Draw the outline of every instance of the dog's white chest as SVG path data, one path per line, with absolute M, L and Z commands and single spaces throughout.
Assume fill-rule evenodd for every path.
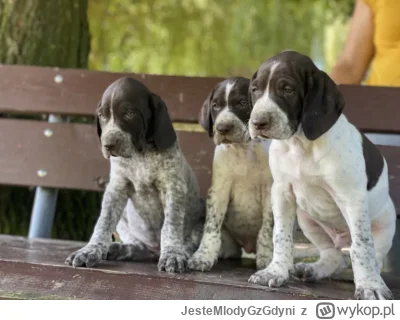
M 338 206 L 328 190 L 322 185 L 312 183 L 308 183 L 301 180 L 293 180 L 292 185 L 293 192 L 296 200 L 296 204 L 299 209 L 307 213 L 312 218 L 320 222 L 339 226 L 346 226 L 345 221 Z
M 320 154 L 310 154 L 311 151 L 303 150 L 300 146 L 295 146 L 291 148 L 280 148 L 278 155 L 272 158 L 271 162 L 273 166 L 278 166 L 279 180 L 284 181 L 290 184 L 295 197 L 297 208 L 302 211 L 307 213 L 309 217 L 318 222 L 327 225 L 327 227 L 334 227 L 340 229 L 347 229 L 346 224 L 342 214 L 334 198 L 334 194 L 330 189 L 326 180 L 327 179 L 326 168 L 327 164 L 326 159 L 328 158 Z
M 222 146 L 223 150 L 219 150 L 217 161 L 223 164 L 218 170 L 220 175 L 228 177 L 229 176 L 232 181 L 230 189 L 228 208 L 226 214 L 224 224 L 231 234 L 247 252 L 254 252 L 256 247 L 257 235 L 262 223 L 263 206 L 264 202 L 269 195 L 272 179 L 269 168 L 267 148 L 260 144 L 253 144 L 246 147 Z

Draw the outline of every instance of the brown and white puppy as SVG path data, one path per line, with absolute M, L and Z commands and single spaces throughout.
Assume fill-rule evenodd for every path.
M 212 184 L 208 194 L 206 220 L 202 240 L 199 248 L 189 261 L 189 266 L 192 270 L 209 271 L 219 258 L 241 257 L 242 248 L 249 253 L 256 253 L 257 265 L 259 269 L 265 268 L 270 262 L 272 258 L 272 233 L 273 221 L 270 202 L 270 191 L 272 180 L 268 164 L 268 143 L 261 140 L 255 141 L 250 138 L 247 126 L 251 110 L 248 99 L 249 79 L 238 77 L 225 80 L 215 86 L 205 101 L 201 109 L 199 122 L 213 139 L 216 146 L 214 155 L 212 179 Z M 227 244 L 231 244 L 228 251 Z
M 178 139 L 171 122 L 166 105 L 160 97 L 151 91 L 142 83 L 132 78 L 123 77 L 113 82 L 105 91 L 96 111 L 97 115 L 97 129 L 104 157 L 110 160 L 110 180 L 104 193 L 100 215 L 89 243 L 81 249 L 73 253 L 67 258 L 66 263 L 75 267 L 83 266 L 92 267 L 103 259 L 114 260 L 139 260 L 157 257 L 159 271 L 182 272 L 187 271 L 187 260 L 198 247 L 204 220 L 204 206 L 201 201 L 197 179 L 180 148 Z M 123 244 L 111 242 L 113 231 L 118 232 Z
M 270 286 L 280 286 L 287 281 L 291 271 L 297 277 L 306 281 L 313 281 L 328 277 L 341 270 L 345 265 L 341 250 L 344 246 L 351 245 L 351 258 L 356 289 L 355 299 L 391 299 L 393 296 L 380 275 L 384 259 L 391 247 L 395 229 L 396 212 L 389 194 L 387 163 L 376 147 L 353 125 L 349 122 L 343 112 L 345 101 L 337 87 L 327 74 L 317 68 L 310 58 L 294 51 L 286 51 L 272 57 L 262 64 L 252 78 L 250 86 L 252 109 L 249 128 L 252 138 L 263 137 L 273 139 L 270 148 L 270 166 L 274 181 L 272 189 L 272 200 L 275 226 L 274 233 L 274 254 L 272 263 L 264 270 L 258 272 L 249 279 L 253 282 Z M 293 243 L 292 230 L 296 212 L 299 224 L 305 235 L 319 250 L 320 256 L 318 262 L 293 264 Z

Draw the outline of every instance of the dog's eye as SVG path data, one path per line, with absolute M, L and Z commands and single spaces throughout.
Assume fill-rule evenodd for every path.
M 259 91 L 257 87 L 253 87 L 252 86 L 251 91 L 253 94 L 257 94 Z
M 290 94 L 292 94 L 294 91 L 291 87 L 287 86 L 285 86 L 284 89 L 285 93 Z
M 125 114 L 126 117 L 128 118 L 132 118 L 135 114 L 135 112 L 131 110 L 127 110 Z
M 248 101 L 244 100 L 242 100 L 241 99 L 240 104 L 242 107 L 247 107 L 248 105 Z
M 98 116 L 100 119 L 104 119 L 105 117 L 106 116 L 102 113 L 100 112 L 99 111 Z
M 215 109 L 219 109 L 220 107 L 215 101 L 212 105 L 212 108 Z

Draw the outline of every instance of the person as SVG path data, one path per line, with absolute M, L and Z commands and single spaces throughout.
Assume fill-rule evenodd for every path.
M 349 32 L 342 51 L 336 63 L 333 67 L 330 73 L 331 78 L 338 84 L 361 84 L 377 86 L 400 86 L 400 0 L 356 0 L 355 7 L 351 19 Z

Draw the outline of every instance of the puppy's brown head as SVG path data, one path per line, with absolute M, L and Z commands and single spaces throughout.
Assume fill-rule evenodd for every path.
M 236 77 L 227 79 L 217 84 L 210 93 L 204 102 L 199 115 L 199 122 L 202 126 L 209 134 L 209 136 L 214 138 L 214 142 L 218 145 L 222 143 L 247 143 L 250 139 L 247 126 L 250 115 L 251 109 L 248 99 L 248 92 L 250 80 L 242 77 Z
M 117 80 L 110 85 L 105 91 L 97 108 L 97 128 L 99 137 L 101 142 L 103 155 L 107 158 L 111 156 L 130 157 L 136 152 L 142 152 L 151 146 L 160 151 L 168 148 L 173 145 L 177 137 L 169 117 L 166 106 L 159 96 L 153 93 L 142 83 L 132 78 L 125 77 Z
M 318 69 L 309 57 L 293 51 L 284 51 L 272 57 L 262 64 L 252 77 L 249 92 L 252 109 L 249 125 L 250 134 L 253 139 L 258 136 L 280 140 L 291 138 L 301 128 L 308 140 L 315 140 L 330 129 L 342 113 L 344 106 L 344 98 L 331 78 L 324 72 Z

